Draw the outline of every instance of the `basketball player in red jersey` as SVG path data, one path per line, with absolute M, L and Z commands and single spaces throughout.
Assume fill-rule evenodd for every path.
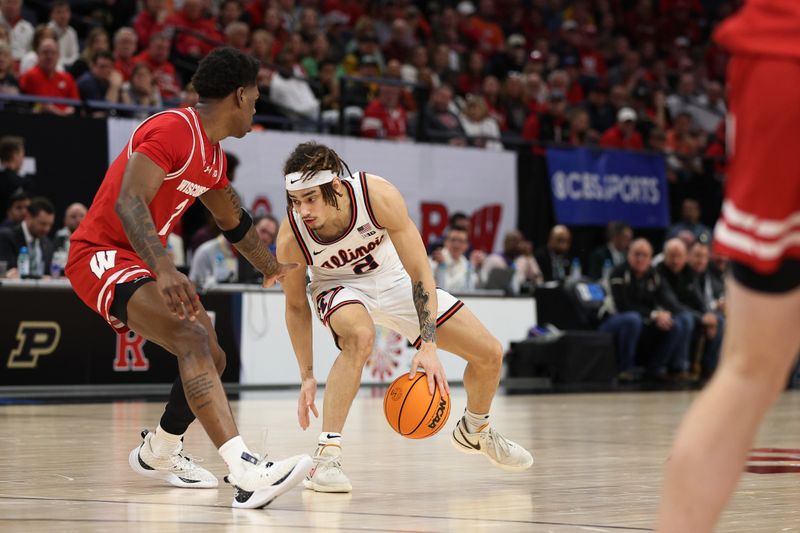
M 721 219 L 715 229 L 714 244 L 717 252 L 732 258 L 727 287 L 729 314 L 720 367 L 686 416 L 678 432 L 668 462 L 657 527 L 661 533 L 699 533 L 711 531 L 737 483 L 759 423 L 784 388 L 800 345 L 800 152 L 796 147 L 800 136 L 800 100 L 796 91 L 800 81 L 800 3 L 796 0 L 749 0 L 738 13 L 723 23 L 714 38 L 733 54 L 727 74 L 730 91 L 729 144 L 732 152 Z
M 283 167 L 290 208 L 277 236 L 277 252 L 281 260 L 308 265 L 311 278 L 310 290 L 318 318 L 329 328 L 340 351 L 326 382 L 322 428 L 314 458 L 315 466 L 304 481 L 305 488 L 320 492 L 350 492 L 353 487 L 341 468 L 342 430 L 361 378 L 363 368 L 373 348 L 375 323 L 393 329 L 407 338 L 419 350 L 411 362 L 411 378 L 421 366 L 425 371 L 430 394 L 437 385 L 443 397 L 448 395 L 448 384 L 437 352 L 438 346 L 468 360 L 463 377 L 468 407 L 452 432 L 451 443 L 460 453 L 484 455 L 495 466 L 508 471 L 522 472 L 533 465 L 533 457 L 524 447 L 504 437 L 490 424 L 490 407 L 499 382 L 503 351 L 502 345 L 464 304 L 444 290 L 437 290 L 422 238 L 409 215 L 402 195 L 388 180 L 362 172 L 353 175 L 333 149 L 312 142 L 298 145 Z M 288 273 L 282 286 L 286 296 L 286 322 L 300 370 L 302 380 L 297 419 L 304 430 L 309 426 L 309 410 L 317 415 L 315 403 L 316 383 L 314 378 L 310 310 L 306 290 L 305 269 Z
M 263 273 L 268 286 L 298 265 L 281 265 L 263 246 L 248 215 L 226 177 L 226 158 L 218 142 L 229 136 L 242 137 L 250 130 L 259 92 L 256 86 L 257 61 L 230 47 L 212 51 L 201 63 L 192 81 L 201 99 L 195 108 L 173 109 L 152 116 L 137 127 L 124 150 L 111 165 L 84 221 L 72 237 L 66 274 L 78 296 L 120 333 L 132 330 L 148 340 L 157 343 L 177 357 L 180 375 L 174 384 L 161 422 L 154 433 L 142 432 L 143 442 L 130 453 L 129 462 L 135 472 L 181 487 L 206 488 L 217 487 L 217 479 L 182 452 L 182 436 L 196 415 L 231 471 L 227 479 L 234 487 L 233 507 L 260 508 L 299 482 L 312 464 L 307 454 L 272 463 L 252 455 L 239 435 L 219 377 L 225 366 L 225 355 L 218 344 L 212 324 L 189 279 L 177 270 L 165 248 L 167 236 L 186 209 L 199 197 L 215 218 L 216 223 L 238 251 Z

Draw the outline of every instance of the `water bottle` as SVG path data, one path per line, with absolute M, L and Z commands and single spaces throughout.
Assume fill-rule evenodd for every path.
M 575 257 L 572 261 L 571 265 L 570 274 L 570 280 L 575 281 L 579 281 L 582 277 L 582 273 L 581 264 L 579 258 Z
M 213 270 L 213 278 L 216 283 L 224 283 L 228 281 L 230 274 L 226 264 L 225 256 L 220 252 L 215 256 L 215 260 Z
M 51 277 L 56 279 L 62 276 L 66 265 L 67 259 L 67 252 L 64 248 L 60 248 L 54 252 L 53 257 L 51 261 Z
M 20 248 L 19 254 L 17 260 L 17 267 L 20 278 L 31 278 L 31 261 L 29 252 L 27 247 L 24 246 Z
M 610 259 L 606 259 L 603 264 L 602 271 L 602 279 L 603 281 L 607 281 L 609 279 L 611 272 L 613 269 L 613 265 Z

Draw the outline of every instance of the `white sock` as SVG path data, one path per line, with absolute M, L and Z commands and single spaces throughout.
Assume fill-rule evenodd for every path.
M 237 435 L 222 445 L 218 450 L 219 453 L 228 466 L 230 472 L 235 478 L 240 476 L 243 472 L 245 467 L 245 463 L 241 456 L 243 452 L 253 455 L 245 444 L 241 436 Z
M 318 448 L 317 453 L 321 453 L 325 445 L 333 445 L 337 446 L 341 449 L 342 434 L 335 432 L 323 432 L 319 435 L 318 442 Z
M 157 457 L 167 457 L 175 453 L 180 450 L 182 435 L 177 435 L 166 432 L 159 424 L 150 441 L 150 445 L 153 452 Z
M 465 409 L 464 419 L 467 429 L 470 433 L 475 433 L 479 431 L 484 427 L 488 426 L 489 420 L 489 413 L 483 414 L 477 414 L 473 413 L 467 409 Z

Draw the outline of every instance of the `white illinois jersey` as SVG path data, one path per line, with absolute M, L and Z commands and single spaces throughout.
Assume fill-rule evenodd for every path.
M 310 275 L 312 282 L 322 282 L 328 280 L 336 280 L 341 282 L 379 275 L 389 274 L 393 276 L 404 273 L 403 266 L 386 230 L 376 220 L 369 201 L 366 173 L 360 172 L 352 176 L 340 179 L 350 199 L 351 211 L 351 219 L 347 230 L 338 239 L 327 241 L 319 237 L 303 222 L 302 217 L 289 206 L 288 217 L 292 230 L 310 268 Z

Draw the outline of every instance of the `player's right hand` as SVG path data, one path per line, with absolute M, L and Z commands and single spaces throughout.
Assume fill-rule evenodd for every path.
M 286 275 L 293 270 L 298 267 L 299 267 L 299 263 L 278 263 L 278 267 L 276 271 L 270 276 L 265 276 L 262 285 L 265 289 L 271 287 L 276 283 L 281 282 Z
M 196 292 L 194 284 L 183 274 L 173 267 L 158 273 L 156 281 L 157 286 L 169 309 L 172 313 L 182 320 L 188 317 L 192 322 L 201 310 L 199 297 Z
M 316 380 L 312 377 L 303 379 L 298 403 L 298 412 L 297 410 L 299 424 L 304 431 L 310 426 L 309 410 L 314 414 L 315 418 L 319 417 L 318 411 L 315 405 L 315 398 L 317 386 Z

